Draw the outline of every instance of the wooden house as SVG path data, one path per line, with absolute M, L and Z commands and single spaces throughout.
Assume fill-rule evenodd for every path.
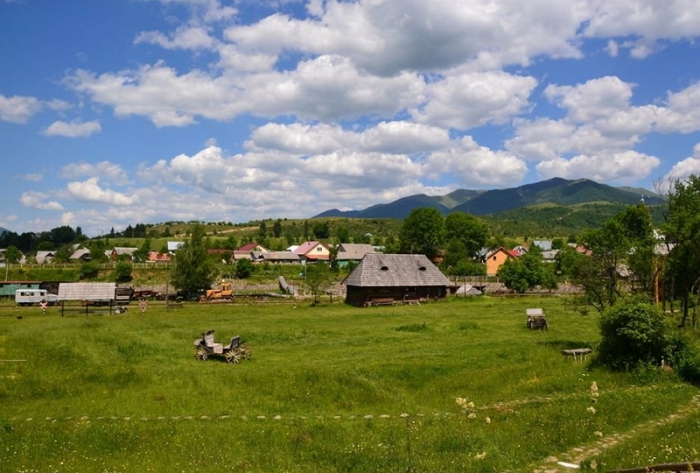
M 400 303 L 410 303 L 434 299 L 443 299 L 447 297 L 451 283 L 425 255 L 367 253 L 358 265 L 343 282 L 347 290 L 346 303 L 357 306 L 361 306 Z

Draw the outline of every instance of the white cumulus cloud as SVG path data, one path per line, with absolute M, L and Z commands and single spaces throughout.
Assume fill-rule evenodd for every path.
M 43 131 L 44 135 L 49 136 L 60 136 L 73 138 L 78 137 L 87 137 L 95 133 L 99 133 L 101 130 L 101 126 L 99 121 L 95 120 L 87 122 L 83 122 L 79 120 L 74 120 L 70 122 L 58 121 L 54 122 Z

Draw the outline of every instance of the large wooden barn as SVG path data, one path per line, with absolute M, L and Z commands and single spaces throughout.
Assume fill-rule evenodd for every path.
M 448 293 L 451 283 L 425 255 L 401 254 L 388 254 L 370 253 L 365 255 L 358 265 L 343 282 L 347 290 L 346 303 L 357 306 L 362 306 L 401 303 L 411 303 L 419 301 L 435 299 L 445 299 Z

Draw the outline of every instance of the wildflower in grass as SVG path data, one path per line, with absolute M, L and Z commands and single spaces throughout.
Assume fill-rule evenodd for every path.
M 470 419 L 473 419 L 477 417 L 475 412 L 470 412 L 467 417 Z
M 466 410 L 467 405 L 467 401 L 468 402 L 466 398 L 458 397 L 455 400 L 457 404 L 462 410 Z
M 595 431 L 594 434 L 597 437 L 602 437 L 603 433 L 602 435 L 602 432 L 598 431 Z
M 587 412 L 592 413 L 590 414 L 594 414 L 596 413 L 596 409 L 592 406 L 590 406 L 587 408 Z
M 489 418 L 488 415 L 485 419 L 486 424 L 490 424 L 491 422 L 490 416 Z
M 474 458 L 478 460 L 481 460 L 485 458 L 486 454 L 485 450 L 484 452 L 478 453 L 476 454 Z
M 598 387 L 596 382 L 594 381 L 591 386 L 590 390 L 591 400 L 593 403 L 597 402 L 597 399 L 599 395 Z

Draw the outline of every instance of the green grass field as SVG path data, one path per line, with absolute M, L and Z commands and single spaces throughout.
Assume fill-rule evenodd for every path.
M 697 434 L 700 430 L 700 402 L 697 388 L 681 382 L 671 373 L 612 374 L 561 355 L 562 348 L 594 347 L 598 340 L 597 316 L 582 317 L 567 309 L 560 298 L 478 299 L 408 306 L 358 309 L 340 304 L 187 305 L 174 311 L 152 304 L 144 315 L 134 306 L 127 315 L 60 315 L 55 307 L 42 316 L 38 308 L 23 309 L 0 309 L 0 472 L 238 471 L 245 472 L 375 472 L 555 471 L 558 461 L 574 461 L 599 471 L 674 461 L 698 460 Z M 196 361 L 193 340 L 207 329 L 215 329 L 220 343 L 239 333 L 253 349 L 253 359 L 233 366 L 219 359 Z M 527 330 L 524 312 L 527 307 L 544 307 L 551 328 L 546 332 Z M 474 404 L 463 409 L 455 401 L 459 396 Z M 600 394 L 592 403 L 591 384 L 596 382 Z

